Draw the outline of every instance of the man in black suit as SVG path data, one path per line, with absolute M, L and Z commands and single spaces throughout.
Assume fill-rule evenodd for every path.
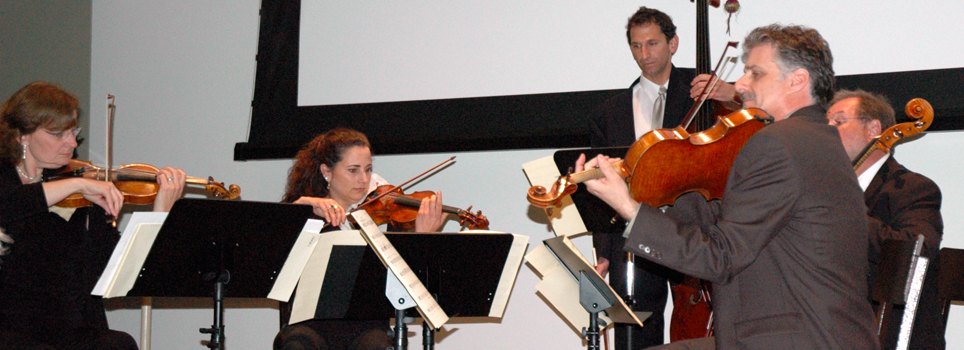
M 577 161 L 576 170 L 598 165 L 606 177 L 585 182 L 590 192 L 604 200 L 626 220 L 631 220 L 624 248 L 645 259 L 680 272 L 713 282 L 715 337 L 667 344 L 666 348 L 771 349 L 876 349 L 878 345 L 874 330 L 874 316 L 867 299 L 868 240 L 866 210 L 857 180 L 836 129 L 828 125 L 824 107 L 832 97 L 834 84 L 833 59 L 827 42 L 813 28 L 772 25 L 753 29 L 744 40 L 744 75 L 734 84 L 745 106 L 761 108 L 777 121 L 757 132 L 741 149 L 729 173 L 722 200 L 708 202 L 696 193 L 683 194 L 667 212 L 633 201 L 625 182 L 609 164 L 610 159 L 602 155 L 587 163 Z
M 880 247 L 883 239 L 916 240 L 921 234 L 925 239 L 922 255 L 930 260 L 921 293 L 909 345 L 909 349 L 945 349 L 945 343 L 941 301 L 938 295 L 939 249 L 943 231 L 941 211 L 941 191 L 933 181 L 904 167 L 888 154 L 875 162 L 857 178 L 864 191 L 870 229 L 868 258 L 870 262 L 868 281 L 873 283 L 880 260 Z M 828 113 L 829 122 L 838 128 L 845 148 L 851 160 L 857 159 L 869 143 L 883 131 L 895 124 L 895 111 L 883 96 L 860 90 L 852 91 L 841 91 L 836 94 Z M 887 344 L 895 345 L 904 309 L 898 307 L 886 317 L 882 333 L 882 346 L 888 348 Z
M 590 118 L 591 144 L 593 148 L 630 146 L 644 134 L 654 129 L 678 127 L 708 79 L 708 74 L 695 78 L 695 70 L 678 68 L 670 62 L 679 45 L 676 27 L 669 16 L 658 10 L 642 7 L 627 21 L 626 36 L 634 60 L 641 70 L 641 74 L 630 86 L 596 108 Z M 626 225 L 609 206 L 592 196 L 586 196 L 585 200 L 592 203 L 583 217 L 593 234 L 593 243 L 597 257 L 597 271 L 605 277 L 609 272 L 610 283 L 622 295 L 630 299 L 625 301 L 636 311 L 648 311 L 653 313 L 644 323 L 644 329 L 634 325 L 618 325 L 615 331 L 616 349 L 636 349 L 664 343 L 665 321 L 663 315 L 668 294 L 667 279 L 679 280 L 682 276 L 664 267 L 645 261 L 626 262 L 631 256 L 621 249 L 625 240 L 621 234 Z M 735 100 L 735 88 L 726 83 L 717 85 L 710 97 L 722 101 L 730 102 Z M 663 104 L 661 115 L 655 116 L 659 109 L 656 105 Z M 626 271 L 631 265 L 634 271 L 628 276 Z M 660 89 L 665 89 L 664 97 L 660 97 Z M 627 283 L 632 280 L 632 289 Z
M 695 75 L 694 69 L 680 69 L 672 65 L 671 59 L 679 44 L 676 28 L 669 16 L 658 10 L 642 7 L 627 21 L 626 34 L 633 58 L 641 70 L 641 75 L 630 86 L 596 108 L 590 118 L 591 144 L 593 148 L 631 146 L 640 136 L 653 129 L 677 127 L 693 103 L 690 94 L 690 84 Z M 617 219 L 614 211 L 595 197 L 586 196 L 595 203 L 583 216 L 593 234 L 593 242 L 597 257 L 597 271 L 604 276 L 610 271 L 610 284 L 624 297 L 632 296 L 626 302 L 636 311 L 654 312 L 644 323 L 643 328 L 633 325 L 617 325 L 615 329 L 615 349 L 636 349 L 664 343 L 664 311 L 668 293 L 667 276 L 673 274 L 660 266 L 643 261 L 633 263 L 632 288 L 627 288 L 627 254 L 622 249 L 624 240 L 621 235 L 625 222 Z M 659 98 L 661 88 L 666 90 L 661 102 L 665 103 L 662 115 L 654 117 L 654 106 Z

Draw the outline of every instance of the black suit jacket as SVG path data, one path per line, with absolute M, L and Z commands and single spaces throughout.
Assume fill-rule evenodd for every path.
M 633 97 L 632 89 L 641 81 L 637 78 L 630 87 L 622 91 L 595 109 L 590 117 L 591 147 L 595 148 L 606 147 L 629 147 L 636 141 L 634 124 Z M 621 252 L 624 242 L 621 234 L 626 222 L 618 219 L 614 224 L 609 221 L 617 214 L 607 205 L 591 196 L 596 202 L 595 211 L 582 215 L 593 234 L 593 241 L 597 256 L 613 261 L 613 254 Z M 662 128 L 673 128 L 679 126 L 693 104 L 693 100 L 690 96 L 690 83 L 695 77 L 695 70 L 678 68 L 673 65 L 667 91 L 667 95 Z
M 873 283 L 880 256 L 880 246 L 884 239 L 915 240 L 919 234 L 926 238 L 922 255 L 930 259 L 919 302 L 909 347 L 911 349 L 945 349 L 945 343 L 941 301 L 938 295 L 939 250 L 943 232 L 943 225 L 940 210 L 942 196 L 939 188 L 933 181 L 921 175 L 908 170 L 891 157 L 884 162 L 865 192 L 865 202 L 868 208 L 870 232 L 869 258 L 871 267 L 868 281 Z M 902 309 L 895 308 L 890 317 L 885 317 L 885 333 L 883 344 L 895 344 L 900 322 L 903 315 Z
M 641 206 L 635 218 L 626 247 L 637 255 L 689 275 L 713 282 L 715 334 L 717 349 L 874 349 L 878 347 L 866 281 L 868 239 L 866 209 L 861 191 L 836 129 L 828 125 L 824 110 L 816 105 L 799 110 L 785 120 L 775 122 L 755 134 L 740 151 L 731 169 L 722 200 L 707 202 L 696 192 L 681 196 L 666 214 L 645 204 Z

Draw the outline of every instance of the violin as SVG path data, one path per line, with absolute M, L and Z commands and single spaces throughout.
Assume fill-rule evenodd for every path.
M 400 230 L 413 230 L 421 201 L 435 194 L 433 191 L 419 191 L 408 194 L 404 194 L 400 188 L 392 185 L 380 185 L 369 196 L 367 201 L 358 207 L 365 210 L 377 225 L 388 223 Z M 449 206 L 443 205 L 442 212 L 458 215 L 461 226 L 467 226 L 471 229 L 488 229 L 489 221 L 479 211 L 475 214 L 471 213 L 472 206 L 465 210 Z
M 73 159 L 63 170 L 57 173 L 43 176 L 44 181 L 55 181 L 70 178 L 83 178 L 100 181 L 111 181 L 124 196 L 124 202 L 132 204 L 149 204 L 154 202 L 160 186 L 156 181 L 159 169 L 151 165 L 138 163 L 124 165 L 118 168 L 108 171 L 104 168 L 94 166 L 91 162 Z M 189 176 L 186 181 L 190 184 L 201 185 L 215 197 L 236 200 L 240 195 L 240 187 L 233 184 L 226 188 L 223 183 L 217 182 L 212 178 L 204 179 Z M 89 206 L 93 204 L 88 201 L 79 193 L 74 193 L 55 205 L 60 207 L 75 208 Z
M 886 154 L 891 152 L 896 144 L 903 138 L 921 133 L 927 129 L 933 122 L 934 110 L 929 102 L 921 98 L 916 98 L 909 101 L 905 106 L 905 113 L 914 121 L 896 124 L 885 130 L 861 152 L 861 156 L 856 158 L 852 164 L 858 176 L 867 170 L 867 169 Z

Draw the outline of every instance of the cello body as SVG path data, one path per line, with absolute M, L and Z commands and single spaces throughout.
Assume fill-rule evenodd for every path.
M 681 128 L 654 130 L 640 138 L 628 151 L 625 158 L 626 167 L 633 170 L 629 182 L 633 198 L 638 202 L 657 207 L 673 204 L 680 195 L 694 191 L 701 193 L 707 200 L 722 198 L 726 179 L 737 154 L 750 137 L 765 126 L 768 120 L 772 120 L 766 112 L 755 108 L 750 108 L 735 112 L 725 117 L 719 118 L 716 124 L 708 130 L 691 135 Z

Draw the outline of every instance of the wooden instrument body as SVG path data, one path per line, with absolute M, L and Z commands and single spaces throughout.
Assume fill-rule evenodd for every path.
M 760 109 L 751 108 L 739 111 L 718 120 L 716 124 L 708 130 L 694 134 L 688 134 L 681 128 L 655 130 L 645 135 L 630 148 L 625 158 L 626 166 L 634 170 L 629 178 L 629 182 L 633 198 L 638 202 L 657 207 L 673 204 L 680 195 L 694 191 L 701 193 L 707 200 L 722 198 L 730 168 L 740 150 L 750 137 L 765 126 L 768 115 Z

